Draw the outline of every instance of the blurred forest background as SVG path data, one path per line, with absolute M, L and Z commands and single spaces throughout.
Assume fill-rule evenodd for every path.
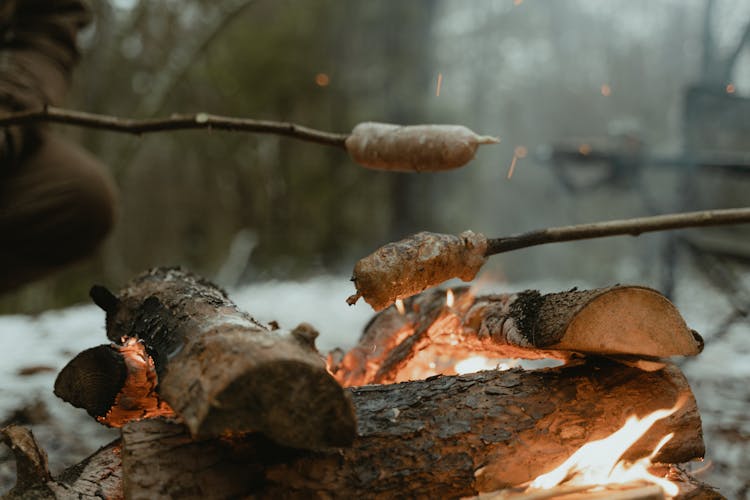
M 750 50 L 737 53 L 730 71 L 723 71 L 746 33 L 750 4 L 741 0 L 410 0 L 351 1 L 331 0 L 94 0 L 95 22 L 81 36 L 84 55 L 68 107 L 130 118 L 200 112 L 293 122 L 320 129 L 344 133 L 361 121 L 464 124 L 479 133 L 500 136 L 501 145 L 482 148 L 477 160 L 461 170 L 443 174 L 391 174 L 361 169 L 339 150 L 272 136 L 203 131 L 160 133 L 139 137 L 60 126 L 60 132 L 77 139 L 111 167 L 122 193 L 118 228 L 97 257 L 0 299 L 1 312 L 30 312 L 87 300 L 87 289 L 96 281 L 115 288 L 136 273 L 155 265 L 183 265 L 227 286 L 274 278 L 304 279 L 318 273 L 348 274 L 356 260 L 383 244 L 421 230 L 457 233 L 469 228 L 495 237 L 544 227 L 678 210 L 748 204 L 741 196 L 729 200 L 710 178 L 700 180 L 701 196 L 684 198 L 686 168 L 649 168 L 648 155 L 682 156 L 687 149 L 685 103 L 687 89 L 696 84 L 738 100 L 750 89 Z M 484 274 L 502 280 L 572 279 L 596 285 L 628 280 L 659 286 L 663 275 L 665 236 L 656 234 L 540 247 L 493 258 Z M 611 166 L 571 169 L 563 180 L 549 158 L 559 144 L 569 144 L 583 154 L 598 150 L 629 152 L 641 159 L 595 187 L 590 178 L 609 174 Z M 512 178 L 506 178 L 514 154 L 517 160 Z

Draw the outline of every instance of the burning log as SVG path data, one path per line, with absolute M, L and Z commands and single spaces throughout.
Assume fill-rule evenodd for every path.
M 520 485 L 560 464 L 585 443 L 604 437 L 619 429 L 630 415 L 646 415 L 658 409 L 672 407 L 678 399 L 685 402 L 672 414 L 659 421 L 625 453 L 629 459 L 649 455 L 663 436 L 672 431 L 675 436 L 657 452 L 654 461 L 673 463 L 700 458 L 704 452 L 700 420 L 695 402 L 683 374 L 671 364 L 659 372 L 647 372 L 605 360 L 589 361 L 581 365 L 533 371 L 489 371 L 463 376 L 444 376 L 398 384 L 350 388 L 358 420 L 358 435 L 350 448 L 309 451 L 285 449 L 255 434 L 223 439 L 194 441 L 180 424 L 156 419 L 127 423 L 123 429 L 123 468 L 125 495 L 129 498 L 219 498 L 249 496 L 256 498 L 328 498 L 377 497 L 451 498 Z
M 35 440 L 30 430 L 18 426 L 12 425 L 0 430 L 0 441 L 8 445 L 13 452 L 16 461 L 17 479 L 15 487 L 2 498 L 13 499 L 65 499 L 76 498 L 81 500 L 105 498 L 109 499 L 122 498 L 121 463 L 119 445 L 115 443 L 109 444 L 82 462 L 65 471 L 56 478 L 52 478 L 48 469 L 46 453 Z
M 750 223 L 750 208 L 739 208 L 681 213 L 542 229 L 512 236 L 489 239 L 481 233 L 465 232 L 459 236 L 422 232 L 394 243 L 389 243 L 356 263 L 352 278 L 358 293 L 347 298 L 347 302 L 352 305 L 361 297 L 378 312 L 396 300 L 406 298 L 452 278 L 459 278 L 465 281 L 472 280 L 487 257 L 500 253 L 543 244 L 622 235 L 638 236 L 642 233 L 692 227 L 702 227 L 746 223 Z
M 302 324 L 290 332 L 269 328 L 238 309 L 221 289 L 182 270 L 158 268 L 137 277 L 116 296 L 101 287 L 92 288 L 92 297 L 107 313 L 107 335 L 114 344 L 85 350 L 63 369 L 55 384 L 55 394 L 72 404 L 85 409 L 104 423 L 120 425 L 130 419 L 154 415 L 152 408 L 165 402 L 185 424 L 193 437 L 213 437 L 231 433 L 260 431 L 281 445 L 305 448 L 348 445 L 353 440 L 356 426 L 350 398 L 327 371 L 324 361 L 315 348 L 316 331 L 308 325 Z M 142 343 L 145 351 L 136 349 L 138 343 Z
M 614 356 L 621 361 L 636 364 L 642 368 L 660 368 L 662 364 L 654 364 L 660 357 L 697 355 L 704 344 L 697 333 L 689 329 L 673 304 L 657 291 L 642 286 L 615 286 L 590 290 L 572 290 L 542 295 L 537 291 L 529 290 L 516 294 L 499 294 L 476 297 L 465 287 L 452 290 L 453 303 L 448 306 L 445 291 L 433 290 L 405 300 L 403 313 L 393 306 L 379 313 L 368 325 L 357 346 L 339 359 L 329 358 L 329 365 L 336 378 L 345 386 L 403 381 L 438 373 L 455 374 L 456 363 L 478 354 L 488 357 L 537 359 L 542 358 L 568 359 L 577 354 Z M 425 370 L 427 363 L 432 363 L 431 372 Z

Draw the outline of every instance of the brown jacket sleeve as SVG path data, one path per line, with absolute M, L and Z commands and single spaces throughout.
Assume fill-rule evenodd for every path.
M 82 0 L 0 0 L 0 113 L 40 108 L 48 104 L 56 105 L 61 102 L 68 90 L 73 69 L 79 58 L 76 38 L 78 31 L 90 21 L 90 11 L 86 2 Z M 0 137 L 0 170 L 10 163 L 16 163 L 32 142 L 36 132 L 33 127 L 8 127 Z

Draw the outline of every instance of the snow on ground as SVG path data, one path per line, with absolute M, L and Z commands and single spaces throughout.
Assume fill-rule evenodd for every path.
M 52 311 L 36 316 L 0 316 L 0 423 L 12 418 L 30 427 L 48 452 L 53 473 L 80 460 L 117 436 L 117 432 L 97 424 L 83 411 L 71 407 L 52 395 L 52 387 L 57 373 L 75 354 L 87 348 L 107 342 L 104 330 L 104 313 L 93 305 Z M 706 336 L 706 348 L 701 356 L 681 363 L 697 398 L 703 420 L 707 449 L 706 470 L 699 474 L 700 478 L 720 488 L 727 498 L 750 498 L 750 419 L 747 415 L 750 405 L 750 326 L 747 321 L 737 323 L 724 332 L 716 332 L 716 327 L 733 311 L 722 293 L 697 280 L 678 285 L 679 293 L 675 300 L 690 326 Z M 322 353 L 336 347 L 349 348 L 355 343 L 363 327 L 373 314 L 370 308 L 361 301 L 354 307 L 347 306 L 344 299 L 354 290 L 347 277 L 325 276 L 301 283 L 284 281 L 253 284 L 231 292 L 230 296 L 240 307 L 262 321 L 276 320 L 284 328 L 292 328 L 301 322 L 312 323 L 321 333 L 317 343 Z M 495 291 L 501 292 L 535 288 L 545 292 L 560 291 L 575 285 L 585 289 L 584 283 L 543 282 L 508 285 L 485 285 L 480 292 Z M 0 494 L 11 486 L 14 478 L 14 465 L 6 447 L 0 449 Z M 25 369 L 33 373 L 26 375 L 19 374 Z

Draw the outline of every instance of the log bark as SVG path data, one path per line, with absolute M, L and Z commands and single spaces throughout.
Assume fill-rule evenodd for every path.
M 437 364 L 432 373 L 454 374 L 453 368 L 457 362 L 477 354 L 492 358 L 557 359 L 565 360 L 578 355 L 602 355 L 614 357 L 622 362 L 638 364 L 642 368 L 661 368 L 661 363 L 648 364 L 670 356 L 690 356 L 698 354 L 703 348 L 702 338 L 688 327 L 675 306 L 659 292 L 644 286 L 619 286 L 589 290 L 572 290 L 544 295 L 532 289 L 515 294 L 498 294 L 475 297 L 466 286 L 454 289 L 455 303 L 449 307 L 446 303 L 446 291 L 432 290 L 404 301 L 404 315 L 392 306 L 378 314 L 366 328 L 357 346 L 339 359 L 329 357 L 329 366 L 342 385 L 348 386 L 409 380 L 431 375 L 425 369 L 428 362 Z
M 46 453 L 35 440 L 31 431 L 22 427 L 12 425 L 0 430 L 0 441 L 4 442 L 13 450 L 17 469 L 17 481 L 15 487 L 3 497 L 7 499 L 46 500 L 66 500 L 74 498 L 79 500 L 110 499 L 124 498 L 121 477 L 122 471 L 119 441 L 111 443 L 96 452 L 81 462 L 67 469 L 56 478 L 52 478 L 48 470 Z
M 214 437 L 229 433 L 260 431 L 281 445 L 303 448 L 349 445 L 353 439 L 356 427 L 350 398 L 327 371 L 324 361 L 315 348 L 316 331 L 305 323 L 290 331 L 274 329 L 258 322 L 235 306 L 221 289 L 191 274 L 177 269 L 160 268 L 146 272 L 125 286 L 117 296 L 100 287 L 92 288 L 92 298 L 107 311 L 107 335 L 121 353 L 123 339 L 137 339 L 144 343 L 158 377 L 157 394 L 175 411 L 194 437 Z M 114 357 L 107 345 L 94 349 L 94 355 L 80 355 L 60 373 L 55 385 L 56 395 L 99 416 L 122 391 L 124 384 L 97 384 L 97 397 L 93 397 L 86 381 L 104 379 L 101 373 L 113 371 L 105 360 Z M 137 401 L 128 396 L 128 404 L 138 413 Z
M 156 419 L 127 423 L 123 429 L 123 465 L 126 497 L 134 499 L 179 498 L 230 498 L 250 495 L 254 498 L 452 498 L 516 486 L 556 467 L 584 443 L 605 437 L 621 427 L 629 415 L 646 415 L 656 409 L 672 407 L 681 397 L 686 403 L 674 414 L 658 423 L 625 454 L 632 458 L 648 455 L 664 434 L 674 431 L 675 437 L 659 452 L 654 460 L 671 463 L 688 461 L 704 455 L 700 418 L 685 377 L 673 365 L 656 372 L 647 372 L 605 360 L 590 360 L 580 365 L 533 371 L 491 371 L 462 376 L 444 376 L 398 384 L 349 388 L 357 411 L 358 433 L 352 447 L 312 451 L 294 450 L 278 446 L 256 434 L 224 439 L 194 441 L 180 424 Z

